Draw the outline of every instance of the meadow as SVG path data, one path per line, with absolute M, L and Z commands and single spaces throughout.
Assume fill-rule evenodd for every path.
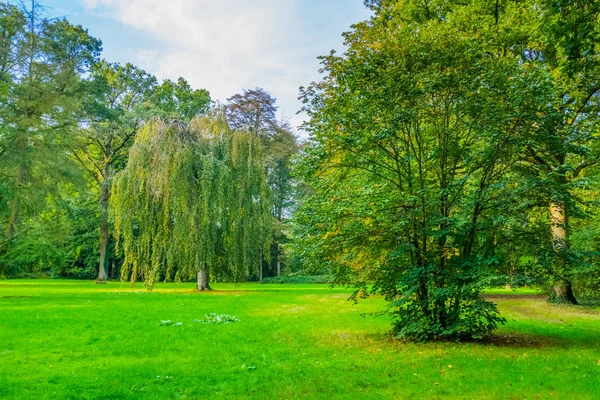
M 406 343 L 389 336 L 390 320 L 386 317 L 363 316 L 384 309 L 384 300 L 374 297 L 355 305 L 347 300 L 350 290 L 320 285 L 215 284 L 212 292 L 198 293 L 193 291 L 194 284 L 158 284 L 151 294 L 140 285 L 134 287 L 116 282 L 100 285 L 85 281 L 45 280 L 0 280 L 0 399 L 113 399 L 274 398 L 279 399 L 310 398 L 379 399 L 383 398 L 546 399 L 594 399 L 600 392 L 600 309 L 592 307 L 548 305 L 544 298 L 530 291 L 490 293 L 509 322 L 483 343 Z M 208 324 L 201 321 L 209 313 L 233 315 L 240 321 L 227 324 Z M 160 324 L 165 320 L 172 320 L 173 325 Z

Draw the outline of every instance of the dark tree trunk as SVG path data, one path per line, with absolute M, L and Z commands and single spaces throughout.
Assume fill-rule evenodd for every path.
M 206 269 L 202 269 L 198 272 L 197 277 L 197 289 L 198 291 L 202 291 L 213 290 L 210 288 L 209 281 L 209 277 L 208 273 Z

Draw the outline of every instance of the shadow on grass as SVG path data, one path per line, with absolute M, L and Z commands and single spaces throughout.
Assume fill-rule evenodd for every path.
M 589 307 L 600 307 L 600 299 L 596 298 L 579 298 L 578 301 L 580 306 Z
M 483 339 L 462 340 L 462 341 L 443 340 L 428 342 L 431 344 L 450 344 L 462 346 L 481 346 L 485 347 L 490 346 L 509 349 L 568 349 L 572 348 L 587 349 L 596 349 L 600 348 L 600 336 L 591 334 L 583 337 L 571 337 L 555 335 L 538 335 L 529 333 L 512 331 L 508 332 L 498 331 L 485 335 Z M 397 338 L 390 332 L 385 333 L 370 333 L 361 335 L 365 342 L 386 342 L 391 345 L 419 344 L 419 342 L 410 341 Z
M 549 297 L 547 295 L 537 294 L 487 294 L 483 295 L 484 299 L 492 301 L 497 300 L 545 300 Z
M 535 349 L 561 347 L 570 347 L 570 343 L 564 341 L 564 339 L 553 337 L 532 335 L 519 332 L 495 332 L 485 336 L 481 341 L 474 342 L 477 344 L 489 345 L 497 347 L 518 348 L 531 348 Z

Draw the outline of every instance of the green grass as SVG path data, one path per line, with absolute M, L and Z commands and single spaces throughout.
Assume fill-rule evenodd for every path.
M 509 322 L 488 344 L 464 343 L 414 344 L 391 340 L 386 336 L 390 322 L 385 318 L 360 317 L 362 313 L 381 310 L 382 299 L 373 298 L 354 306 L 346 300 L 350 291 L 325 285 L 243 285 L 215 284 L 216 292 L 194 293 L 192 284 L 158 284 L 154 293 L 148 293 L 140 286 L 133 289 L 118 283 L 95 285 L 89 282 L 33 280 L 29 281 L 0 281 L 0 399 L 71 399 L 268 398 L 283 399 L 296 398 L 419 399 L 423 398 L 506 399 L 546 398 L 593 399 L 600 393 L 600 313 L 598 309 L 547 305 L 543 299 L 502 296 L 493 297 Z M 239 317 L 240 322 L 221 325 L 193 323 L 208 313 L 227 314 Z M 160 320 L 183 322 L 182 326 L 159 326 Z

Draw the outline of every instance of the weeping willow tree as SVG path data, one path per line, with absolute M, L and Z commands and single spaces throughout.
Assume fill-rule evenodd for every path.
M 193 120 L 189 125 L 158 120 L 149 121 L 141 128 L 131 149 L 127 166 L 115 179 L 111 204 L 114 215 L 117 244 L 125 252 L 121 279 L 133 282 L 142 279 L 150 291 L 157 280 L 179 280 L 197 277 L 199 290 L 208 290 L 210 277 L 240 281 L 259 270 L 263 251 L 268 248 L 271 228 L 269 190 L 265 174 L 262 148 L 258 136 L 244 131 L 231 131 L 223 111 Z

